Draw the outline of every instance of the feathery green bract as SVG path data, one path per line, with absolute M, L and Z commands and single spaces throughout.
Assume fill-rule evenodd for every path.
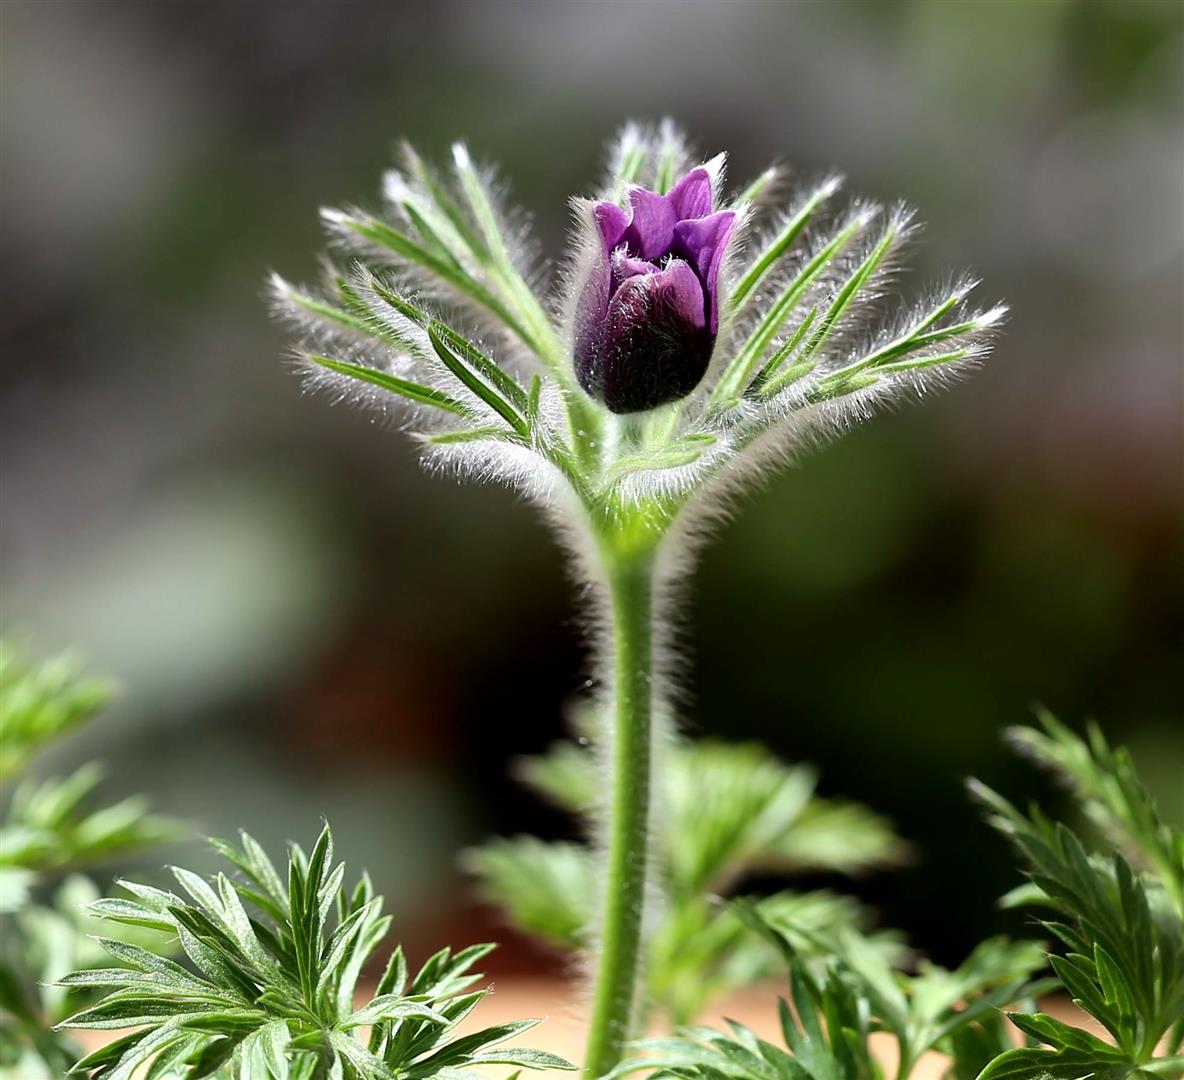
M 795 945 L 790 936 L 769 921 L 759 906 L 746 902 L 736 904 L 737 914 L 775 944 L 789 968 L 790 1002 L 781 1001 L 780 1012 L 785 1050 L 766 1042 L 741 1025 L 730 1022 L 728 1033 L 706 1028 L 684 1028 L 672 1038 L 643 1040 L 634 1045 L 641 1054 L 621 1064 L 614 1077 L 645 1070 L 689 1080 L 879 1080 L 883 1072 L 869 1044 L 872 1032 L 888 1032 L 898 1046 L 897 1080 L 907 1078 L 922 1055 L 933 1048 L 945 1051 L 962 1064 L 974 1048 L 988 1041 L 999 1007 L 1017 1001 L 1039 988 L 1030 982 L 1030 974 L 1044 964 L 1041 948 L 1033 943 L 992 939 L 979 946 L 963 965 L 952 971 L 925 964 L 911 977 L 894 970 L 879 948 L 856 932 L 847 930 L 837 936 L 834 953 L 819 971 Z
M 654 826 L 657 881 L 666 897 L 650 940 L 646 967 L 649 996 L 676 1024 L 691 1021 L 707 1004 L 728 991 L 774 971 L 777 955 L 714 898 L 731 892 L 747 874 L 819 871 L 849 874 L 898 862 L 907 851 L 886 820 L 857 803 L 815 796 L 816 775 L 807 766 L 786 766 L 761 746 L 679 742 L 669 750 L 657 782 L 663 786 L 663 813 Z M 464 855 L 467 868 L 477 877 L 483 898 L 501 908 L 513 926 L 566 950 L 586 945 L 593 916 L 594 856 L 591 847 L 521 837 L 495 840 Z M 600 797 L 599 768 L 592 746 L 564 740 L 543 756 L 523 759 L 518 768 L 521 779 L 536 792 L 581 817 L 591 813 Z M 761 902 L 768 919 L 800 931 L 795 939 L 801 949 L 816 954 L 839 927 L 868 925 L 868 914 L 856 901 L 823 890 L 806 893 L 782 892 Z M 876 939 L 885 957 L 900 956 L 892 937 Z
M 834 207 L 842 178 L 830 175 L 777 211 L 762 198 L 778 173 L 771 169 L 729 198 L 723 186 L 723 154 L 702 166 L 718 181 L 715 208 L 738 215 L 719 281 L 721 323 L 709 372 L 693 393 L 664 407 L 621 419 L 583 392 L 573 376 L 576 293 L 589 271 L 592 202 L 577 200 L 578 228 L 566 284 L 556 283 L 534 256 L 522 215 L 507 207 L 490 171 L 478 167 L 458 143 L 449 170 L 435 172 L 408 146 L 400 168 L 385 175 L 382 211 L 326 210 L 321 214 L 334 248 L 323 288 L 311 291 L 274 276 L 271 283 L 278 313 L 297 329 L 308 381 L 382 409 L 397 403 L 429 459 L 483 479 L 495 477 L 552 506 L 579 506 L 594 518 L 635 512 L 667 525 L 703 489 L 760 462 L 754 444 L 785 446 L 785 452 L 863 418 L 874 404 L 920 387 L 923 380 L 984 355 L 1002 309 L 971 311 L 962 304 L 969 286 L 956 287 L 912 315 L 874 318 L 885 275 L 911 232 L 906 213 L 855 201 L 848 209 Z M 697 162 L 678 129 L 666 123 L 649 130 L 630 125 L 621 133 L 599 196 L 622 201 L 634 183 L 664 193 Z M 566 486 L 576 503 L 559 495 Z
M 394 951 L 372 998 L 360 1004 L 355 1000 L 362 971 L 386 936 L 391 922 L 365 874 L 351 890 L 344 887 L 344 866 L 334 862 L 332 838 L 327 826 L 309 853 L 293 845 L 285 875 L 280 873 L 255 840 L 243 832 L 240 844 L 214 843 L 238 871 L 235 880 L 223 873 L 208 881 L 182 868 L 173 869 L 181 894 L 124 882 L 130 898 L 100 900 L 91 906 L 95 916 L 119 925 L 150 928 L 178 937 L 190 968 L 164 958 L 156 951 L 105 939 L 100 942 L 122 966 L 74 973 L 60 980 L 60 986 L 103 989 L 107 994 L 99 1003 L 70 1017 L 62 1027 L 92 1029 L 136 1029 L 79 1061 L 73 1071 L 103 1080 L 127 1080 L 150 1061 L 149 1077 L 191 1080 L 214 1075 L 242 1080 L 416 1080 L 457 1076 L 470 1066 L 502 1064 L 525 1068 L 572 1068 L 552 1053 L 499 1045 L 537 1022 L 527 1020 L 456 1037 L 452 1032 L 486 993 L 470 988 L 481 977 L 470 968 L 494 946 L 476 945 L 460 951 L 440 950 L 409 980 L 401 948 Z
M 1178 900 L 1180 883 L 1184 878 L 1184 836 L 1160 820 L 1153 801 L 1139 782 L 1126 751 L 1113 751 L 1095 728 L 1084 741 L 1045 714 L 1042 729 L 1013 732 L 1013 739 L 1040 762 L 1063 772 L 1073 783 L 1089 815 L 1122 843 L 1126 852 L 1091 853 L 1066 826 L 1051 821 L 1035 808 L 1027 816 L 981 783 L 973 788 L 989 809 L 992 823 L 1010 838 L 1024 859 L 1030 885 L 1011 894 L 1010 903 L 1025 903 L 1052 913 L 1042 923 L 1065 949 L 1050 959 L 1055 973 L 1075 1004 L 1096 1020 L 1109 1035 L 1110 1041 L 1042 1013 L 1012 1013 L 1011 1020 L 1041 1046 L 1021 1047 L 1002 1054 L 983 1071 L 981 1080 L 1072 1080 L 1089 1075 L 1115 1080 L 1134 1075 L 1184 1077 L 1184 913 Z
M 754 290 L 795 242 L 821 205 L 836 193 L 841 185 L 841 178 L 836 176 L 828 178 L 807 196 L 802 205 L 787 215 L 785 221 L 772 240 L 752 263 L 734 287 L 730 296 L 730 303 L 734 309 L 741 307 Z M 753 196 L 751 187 L 740 194 L 738 201 L 744 203 L 750 202 Z
M 376 386 L 414 402 L 431 405 L 444 411 L 467 417 L 468 412 L 462 403 L 439 391 L 390 374 L 347 361 L 310 354 L 305 359 L 326 369 Z

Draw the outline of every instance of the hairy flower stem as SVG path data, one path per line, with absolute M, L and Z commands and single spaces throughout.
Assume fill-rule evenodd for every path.
M 638 969 L 646 881 L 653 731 L 653 550 L 648 545 L 640 552 L 606 540 L 602 549 L 611 607 L 614 697 L 611 742 L 612 789 L 607 834 L 607 859 L 600 927 L 600 944 L 584 1073 L 590 1077 L 602 1077 L 621 1061 L 623 1043 L 630 1037 Z

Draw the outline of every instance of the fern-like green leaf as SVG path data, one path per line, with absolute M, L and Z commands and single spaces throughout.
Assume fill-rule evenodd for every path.
M 1184 855 L 1179 831 L 1164 824 L 1125 750 L 1112 750 L 1096 728 L 1084 741 L 1046 714 L 1039 730 L 1012 732 L 1013 741 L 1041 763 L 1058 769 L 1071 780 L 1087 812 L 1124 851 L 1091 852 L 1067 826 L 1050 820 L 1036 808 L 1026 815 L 983 784 L 972 788 L 988 810 L 991 822 L 1012 841 L 1023 859 L 1030 885 L 1009 898 L 1053 913 L 1044 924 L 1066 950 L 1050 959 L 1056 975 L 1077 1006 L 1092 1017 L 1108 1035 L 1108 1040 L 1043 1014 L 1019 1013 L 1011 1018 L 1033 1041 L 1043 1044 L 1006 1051 L 987 1065 L 980 1080 L 1036 1080 L 1043 1076 L 1076 1080 L 1085 1074 L 1119 1079 L 1136 1075 L 1181 1077 L 1184 1071 L 1184 915 L 1176 899 L 1184 876 Z
M 360 972 L 387 934 L 390 920 L 365 876 L 349 891 L 343 885 L 344 867 L 334 861 L 332 838 L 327 826 L 309 853 L 292 846 L 285 877 L 256 842 L 244 833 L 239 844 L 217 843 L 242 877 L 234 880 L 221 873 L 210 881 L 177 867 L 177 894 L 128 884 L 132 899 L 96 903 L 95 915 L 120 925 L 165 927 L 179 939 L 190 967 L 182 967 L 146 949 L 105 945 L 126 967 L 76 971 L 61 980 L 62 987 L 99 989 L 107 996 L 63 1022 L 63 1028 L 105 1029 L 136 1029 L 74 1065 L 74 1072 L 112 1080 L 128 1080 L 139 1069 L 169 1080 L 193 1080 L 216 1073 L 237 1080 L 349 1077 L 359 1080 L 415 1080 L 459 1074 L 472 1066 L 503 1063 L 528 1068 L 572 1068 L 564 1060 L 544 1052 L 498 1046 L 536 1021 L 493 1027 L 457 1037 L 453 1029 L 482 998 L 484 991 L 467 992 L 479 977 L 470 969 L 491 947 L 438 951 L 408 983 L 402 952 L 396 949 L 375 995 L 361 1005 L 354 1001 Z

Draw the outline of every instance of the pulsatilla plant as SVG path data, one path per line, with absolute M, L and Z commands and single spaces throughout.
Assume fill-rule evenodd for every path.
M 679 133 L 668 124 L 652 130 L 628 126 L 614 145 L 608 174 L 594 197 L 573 199 L 575 227 L 569 255 L 554 284 L 534 256 L 521 216 L 505 207 L 490 176 L 458 145 L 448 175 L 434 171 L 408 148 L 402 168 L 386 175 L 383 213 L 328 209 L 322 214 L 333 243 L 328 279 L 319 291 L 273 279 L 275 306 L 302 334 L 297 353 L 310 384 L 399 417 L 417 441 L 429 466 L 514 487 L 545 508 L 590 583 L 604 629 L 598 644 L 608 734 L 600 751 L 614 778 L 600 816 L 605 855 L 595 883 L 600 897 L 587 1070 L 599 1076 L 615 1067 L 631 1027 L 642 933 L 656 730 L 668 722 L 671 602 L 696 541 L 736 488 L 771 464 L 870 415 L 879 406 L 944 383 L 983 356 L 1003 308 L 968 309 L 969 280 L 934 289 L 911 310 L 885 311 L 882 302 L 894 265 L 914 229 L 908 210 L 857 200 L 836 209 L 841 180 L 830 175 L 778 206 L 775 169 L 735 193 L 725 185 L 723 156 L 698 164 Z

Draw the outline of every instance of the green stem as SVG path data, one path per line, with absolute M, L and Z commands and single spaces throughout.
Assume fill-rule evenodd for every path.
M 639 960 L 646 875 L 652 751 L 653 669 L 652 615 L 653 611 L 653 550 L 625 553 L 605 542 L 603 550 L 612 614 L 614 708 L 611 738 L 612 788 L 600 945 L 585 1066 L 586 1076 L 600 1078 L 620 1062 L 624 1042 L 630 1037 Z

